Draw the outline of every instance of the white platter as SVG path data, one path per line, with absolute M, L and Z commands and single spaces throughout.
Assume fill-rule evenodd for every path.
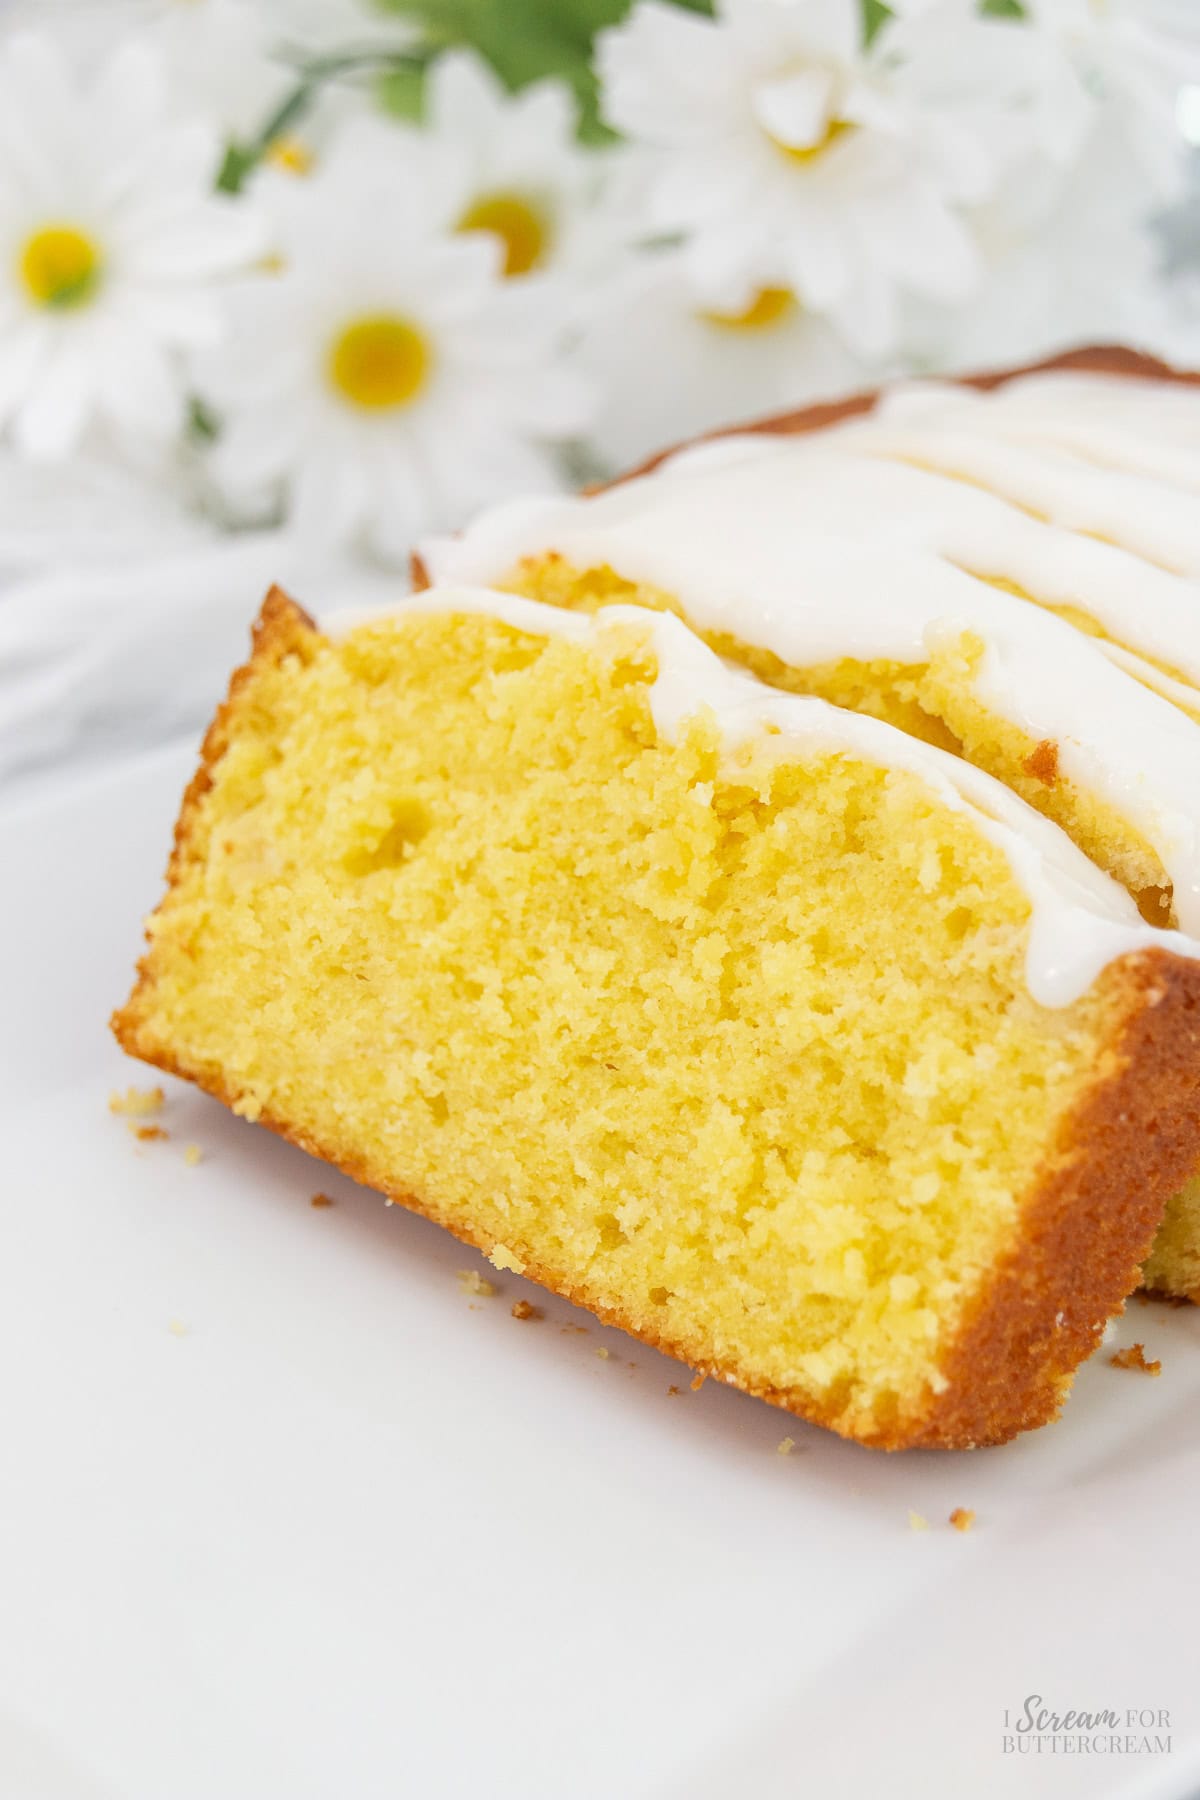
M 110 1089 L 156 1079 L 119 1055 L 104 1022 L 125 991 L 192 753 L 174 750 L 54 789 L 0 815 L 3 1238 L 0 1276 L 0 1797 L 10 1800 L 700 1800 L 1032 1796 L 1181 1800 L 1200 1789 L 1200 1311 L 1133 1304 L 1113 1343 L 1141 1340 L 1164 1365 L 1159 1380 L 1092 1362 L 1060 1423 L 996 1452 L 883 1456 L 854 1448 L 712 1383 L 692 1393 L 687 1371 L 506 1275 L 492 1299 L 464 1292 L 457 1271 L 488 1268 L 474 1253 L 176 1083 L 168 1085 L 164 1142 L 139 1143 L 106 1106 Z M 1003 1736 L 1035 1693 L 1049 1708 L 1169 1714 L 1170 1751 L 1005 1753 Z M 542 1321 L 515 1322 L 509 1309 L 522 1296 L 545 1305 Z M 946 1524 L 957 1505 L 978 1514 L 967 1536 Z

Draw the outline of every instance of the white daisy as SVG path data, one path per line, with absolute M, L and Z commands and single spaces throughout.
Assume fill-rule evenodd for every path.
M 79 70 L 91 69 L 112 45 L 135 36 L 165 58 L 176 102 L 220 129 L 226 137 L 242 137 L 257 132 L 294 82 L 294 75 L 271 56 L 268 26 L 262 11 L 247 0 L 36 0 L 23 6 L 17 1 L 16 16 L 33 14 Z
M 52 458 L 67 454 L 96 420 L 138 439 L 163 439 L 179 428 L 183 414 L 183 351 L 217 339 L 222 319 L 214 284 L 254 256 L 260 241 L 254 213 L 211 194 L 218 144 L 207 127 L 175 121 L 161 63 L 146 49 L 132 44 L 117 51 L 88 82 L 75 77 L 51 39 L 21 34 L 0 49 L 0 428 L 27 454 Z
M 251 144 L 299 84 L 304 68 L 331 57 L 347 57 L 348 68 L 322 82 L 310 101 L 274 147 L 268 160 L 294 172 L 305 172 L 351 107 L 359 104 L 388 55 L 404 53 L 420 37 L 409 22 L 365 0 L 10 0 L 11 14 L 0 0 L 0 32 L 8 20 L 48 25 L 76 67 L 88 68 L 114 43 L 134 34 L 163 55 L 177 100 L 219 128 L 227 141 Z
M 262 42 L 311 56 L 356 49 L 404 50 L 421 36 L 410 21 L 378 0 L 235 0 L 237 10 L 260 21 Z M 84 54 L 94 54 L 120 36 L 190 15 L 213 14 L 224 9 L 222 0 L 0 0 L 4 8 L 0 30 L 10 15 L 23 30 L 35 18 Z M 235 84 L 240 72 L 232 67 L 226 73 Z
M 593 378 L 598 408 L 589 439 L 609 473 L 638 461 L 654 450 L 736 421 L 846 394 L 868 384 L 863 369 L 826 321 L 805 310 L 785 288 L 764 288 L 737 312 L 722 312 L 705 305 L 690 282 L 680 253 L 671 251 L 643 256 L 599 294 L 578 349 L 582 365 Z
M 1080 343 L 1114 341 L 1148 345 L 1147 322 L 1159 312 L 1161 250 L 1150 230 L 1145 178 L 1118 138 L 1105 130 L 1099 118 L 1070 170 L 1060 179 L 1044 171 L 1028 192 L 1007 191 L 996 203 L 979 211 L 975 223 L 987 273 L 976 298 L 967 308 L 911 308 L 904 348 L 919 366 L 943 370 L 995 367 L 1032 360 Z
M 273 55 L 269 25 L 261 10 L 240 0 L 150 0 L 143 35 L 161 51 L 168 65 L 174 88 L 189 107 L 218 126 L 226 140 L 246 141 L 256 137 L 296 83 L 295 75 Z
M 422 138 L 435 158 L 430 180 L 436 180 L 445 223 L 451 229 L 494 233 L 502 246 L 504 275 L 567 273 L 595 265 L 601 253 L 592 206 L 607 157 L 601 152 L 581 150 L 576 137 L 576 106 L 571 92 L 558 81 L 537 82 L 514 95 L 506 91 L 489 66 L 473 53 L 450 52 L 437 59 L 426 77 Z
M 243 512 L 285 497 L 299 527 L 324 540 L 365 541 L 384 557 L 403 557 L 417 531 L 454 526 L 477 507 L 505 494 L 555 481 L 547 444 L 573 433 L 582 422 L 582 390 L 555 355 L 555 323 L 536 284 L 500 280 L 500 247 L 489 233 L 447 233 L 427 184 L 425 158 L 406 154 L 407 134 L 368 119 L 349 127 L 308 181 L 271 186 L 282 272 L 245 285 L 235 304 L 235 328 L 227 351 L 208 369 L 205 386 L 225 424 L 214 455 L 217 479 Z
M 658 156 L 646 198 L 651 225 L 686 235 L 689 269 L 715 303 L 736 310 L 758 287 L 778 283 L 835 319 L 864 351 L 884 351 L 895 333 L 898 293 L 906 290 L 954 301 L 968 294 L 977 276 L 977 258 L 958 206 L 988 192 L 1000 173 L 1001 142 L 981 126 L 976 94 L 958 100 L 938 85 L 939 40 L 947 41 L 937 14 L 959 14 L 952 34 L 956 60 L 963 61 L 962 45 L 969 35 L 982 68 L 994 51 L 1011 56 L 1012 36 L 970 16 L 965 4 L 885 25 L 868 49 L 863 49 L 861 0 L 721 0 L 712 21 L 655 0 L 640 0 L 627 23 L 602 37 L 598 54 L 607 119 Z M 983 108 L 983 124 L 990 128 L 995 113 Z
M 325 72 L 311 90 L 306 104 L 270 149 L 265 162 L 293 174 L 307 174 L 345 122 L 376 101 L 379 76 L 389 67 L 389 59 L 402 57 L 422 42 L 420 30 L 382 0 L 236 0 L 239 5 L 255 15 L 259 39 L 286 78 L 282 94 L 293 93 L 301 76 L 320 67 Z M 198 0 L 156 0 L 177 14 Z M 260 113 L 254 130 L 260 131 L 268 120 Z M 219 84 L 219 63 L 213 70 Z
M 1177 114 L 1178 95 L 1187 83 L 1200 81 L 1200 4 L 1195 0 L 1025 0 L 1028 32 L 1042 35 L 1072 64 L 1086 90 L 1107 109 L 1106 128 L 1119 134 L 1138 158 L 1159 204 L 1179 195 L 1185 172 L 1185 150 Z
M 1174 191 L 1184 166 L 1184 147 L 1176 116 L 1176 95 L 1189 66 L 1186 48 L 1200 44 L 1200 9 L 1182 0 L 1034 0 L 1036 20 L 1006 27 L 1029 48 L 1024 99 L 1031 129 L 995 195 L 969 215 L 987 272 L 970 308 L 913 307 L 905 334 L 905 347 L 923 366 L 958 368 L 1027 360 L 1082 341 L 1110 339 L 1152 345 L 1152 320 L 1168 317 L 1162 299 L 1161 247 L 1152 231 L 1153 218 Z

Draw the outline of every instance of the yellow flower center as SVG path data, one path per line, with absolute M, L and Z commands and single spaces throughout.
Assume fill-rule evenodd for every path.
M 508 277 L 521 275 L 540 265 L 550 245 L 549 221 L 525 197 L 513 192 L 498 192 L 479 197 L 462 215 L 457 226 L 459 232 L 487 231 L 500 239 L 504 250 L 503 274 Z
M 828 123 L 822 137 L 814 144 L 804 147 L 789 146 L 773 136 L 771 140 L 775 147 L 792 161 L 803 166 L 809 166 L 822 156 L 839 140 L 856 129 L 855 125 L 849 121 L 833 118 Z
M 313 153 L 298 137 L 284 136 L 273 140 L 266 151 L 266 160 L 275 167 L 287 173 L 303 176 L 311 171 L 314 161 Z
M 38 305 L 54 308 L 71 308 L 84 303 L 92 297 L 100 279 L 101 259 L 98 248 L 88 236 L 75 227 L 63 224 L 43 227 L 27 240 L 19 258 L 19 274 L 30 296 Z
M 333 342 L 329 360 L 329 374 L 335 388 L 354 405 L 371 411 L 404 407 L 414 399 L 427 381 L 432 361 L 431 346 L 422 331 L 409 320 L 392 314 L 360 318 L 345 328 Z
M 746 307 L 736 312 L 705 310 L 700 314 L 703 319 L 724 329 L 740 331 L 755 331 L 770 328 L 793 313 L 798 305 L 790 289 L 768 286 L 759 290 Z

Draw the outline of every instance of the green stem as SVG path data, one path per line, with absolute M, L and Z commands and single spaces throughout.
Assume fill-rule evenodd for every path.
M 411 69 L 416 75 L 424 71 L 433 51 L 399 52 L 382 50 L 341 53 L 305 62 L 297 58 L 299 81 L 271 116 L 258 134 L 248 143 L 230 142 L 216 179 L 216 190 L 229 194 L 239 193 L 248 177 L 269 153 L 273 145 L 299 122 L 309 111 L 320 89 L 329 81 L 366 68 L 387 74 Z

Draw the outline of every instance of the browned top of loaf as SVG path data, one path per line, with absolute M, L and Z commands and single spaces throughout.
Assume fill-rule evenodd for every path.
M 1122 346 L 1086 346 L 1022 367 L 940 378 L 987 392 L 1020 377 L 1035 373 L 1070 370 L 1117 375 L 1124 378 L 1168 380 L 1200 387 L 1200 373 L 1179 370 L 1155 358 Z M 722 427 L 693 439 L 691 443 L 747 433 L 789 435 L 816 431 L 853 416 L 869 413 L 886 390 L 881 388 L 863 392 L 839 401 L 825 402 L 765 417 L 740 425 Z M 620 482 L 647 473 L 688 444 L 677 444 L 657 452 L 617 478 Z

